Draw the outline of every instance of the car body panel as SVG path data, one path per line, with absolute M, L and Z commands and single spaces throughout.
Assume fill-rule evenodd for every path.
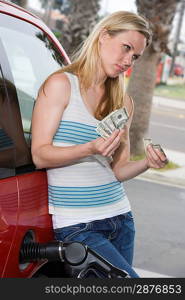
M 2 277 L 10 277 L 10 273 L 12 277 L 24 277 L 31 276 L 41 265 L 37 263 L 30 263 L 24 268 L 20 266 L 19 261 L 20 250 L 23 238 L 28 231 L 32 231 L 35 241 L 43 243 L 50 241 L 54 239 L 53 235 L 51 218 L 48 213 L 47 196 L 47 182 L 46 173 L 43 171 L 33 172 L 33 173 L 16 176 L 15 178 L 19 193 L 16 199 L 16 188 L 12 189 L 14 181 L 9 186 L 11 192 L 10 196 L 12 205 L 7 205 L 7 210 L 3 214 L 3 218 L 5 222 L 5 226 L 3 243 L 7 243 L 7 247 L 9 250 L 8 256 L 3 245 L 3 252 L 0 257 L 7 255 L 7 259 L 5 267 L 2 273 Z M 9 227 L 9 235 L 6 234 Z M 5 189 L 4 192 L 7 196 L 7 192 Z M 3 198 L 3 193 L 1 193 L 1 194 Z M 11 239 L 11 245 L 9 244 Z M 12 196 L 13 193 L 14 199 Z
M 4 270 L 6 267 L 7 262 L 10 254 L 10 249 L 12 248 L 13 242 L 15 236 L 17 223 L 18 213 L 18 198 L 17 181 L 16 177 L 11 177 L 9 178 L 0 180 L 0 211 L 1 215 L 0 224 L 0 276 L 3 276 Z
M 177 76 L 183 77 L 184 75 L 184 68 L 179 64 L 175 64 L 174 67 L 174 75 Z

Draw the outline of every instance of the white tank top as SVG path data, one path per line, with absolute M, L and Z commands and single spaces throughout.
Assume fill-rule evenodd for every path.
M 76 224 L 110 217 L 130 211 L 130 204 L 126 195 L 123 183 L 117 180 L 112 170 L 108 159 L 100 155 L 92 155 L 65 166 L 47 169 L 49 201 L 49 213 L 52 214 L 53 228 L 60 228 Z M 99 120 L 90 114 L 85 105 L 81 96 L 79 86 L 78 77 L 69 73 L 65 73 L 70 81 L 71 87 L 71 93 L 69 103 L 64 112 L 58 128 L 53 138 L 53 145 L 61 147 L 70 146 L 86 143 L 99 137 L 95 130 Z

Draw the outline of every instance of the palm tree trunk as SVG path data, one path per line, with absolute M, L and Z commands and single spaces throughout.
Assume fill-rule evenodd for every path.
M 128 94 L 133 97 L 135 105 L 134 116 L 131 128 L 130 136 L 131 140 L 131 153 L 134 155 L 138 155 L 143 153 L 143 144 L 142 139 L 147 131 L 149 122 L 152 102 L 153 94 L 153 90 L 155 86 L 156 80 L 156 70 L 157 64 L 159 60 L 160 54 L 153 51 L 151 47 L 147 48 L 143 55 L 134 67 L 129 83 L 127 90 Z
M 135 155 L 141 155 L 144 151 L 142 138 L 146 135 L 149 124 L 153 93 L 156 81 L 156 69 L 161 53 L 168 53 L 169 55 L 168 43 L 173 21 L 177 6 L 180 2 L 180 0 L 136 0 L 137 9 L 139 14 L 146 16 L 148 20 L 150 20 L 153 30 L 153 41 L 150 47 L 146 49 L 143 55 L 134 67 L 127 91 L 133 97 L 135 104 L 135 112 L 132 126 L 131 127 L 131 153 Z
M 12 0 L 14 1 L 10 1 L 24 8 L 28 7 L 27 6 L 27 0 Z
M 68 21 L 67 23 L 63 24 L 61 42 L 64 48 L 68 54 L 70 56 L 73 52 L 83 41 L 89 34 L 99 19 L 98 12 L 100 8 L 100 0 L 74 0 L 70 2 L 69 10 Z

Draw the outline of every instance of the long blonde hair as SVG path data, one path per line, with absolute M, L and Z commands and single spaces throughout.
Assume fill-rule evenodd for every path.
M 57 71 L 57 73 L 64 72 L 69 72 L 74 74 L 79 77 L 81 87 L 86 90 L 91 86 L 92 82 L 92 74 L 97 74 L 97 67 L 99 64 L 99 38 L 100 34 L 104 29 L 108 32 L 110 36 L 113 36 L 127 30 L 134 30 L 139 32 L 146 37 L 147 47 L 151 41 L 151 32 L 149 24 L 147 20 L 143 17 L 131 12 L 123 11 L 119 11 L 109 15 L 104 18 L 96 25 L 91 33 L 83 43 L 79 50 L 73 55 L 71 64 L 62 68 L 62 70 Z M 125 92 L 124 83 L 124 77 L 122 73 L 116 78 L 107 78 L 105 82 L 105 92 L 96 110 L 95 115 L 96 119 L 101 119 L 114 110 L 123 106 Z

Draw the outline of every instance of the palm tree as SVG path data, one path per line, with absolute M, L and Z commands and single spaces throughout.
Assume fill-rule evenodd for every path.
M 10 1 L 24 8 L 28 7 L 27 6 L 27 0 L 14 0 Z
M 69 2 L 70 4 L 68 10 L 69 13 L 67 17 L 68 18 L 68 22 L 64 23 L 62 29 L 61 43 L 69 55 L 73 52 L 89 34 L 97 22 L 98 20 L 98 12 L 100 8 L 99 4 L 100 0 L 74 0 Z
M 134 67 L 127 89 L 128 94 L 133 97 L 135 104 L 135 112 L 132 126 L 131 127 L 131 153 L 134 155 L 139 155 L 143 153 L 143 144 L 142 140 L 148 129 L 154 88 L 156 81 L 156 68 L 160 59 L 161 53 L 169 53 L 168 44 L 168 40 L 177 6 L 180 0 L 136 0 L 136 2 L 138 13 L 146 17 L 150 20 L 153 28 L 153 41 L 150 47 L 146 49 L 143 55 Z

